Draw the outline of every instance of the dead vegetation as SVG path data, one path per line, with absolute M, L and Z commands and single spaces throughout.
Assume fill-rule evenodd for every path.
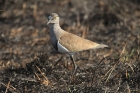
M 0 0 L 0 93 L 48 93 L 52 92 L 71 93 L 135 93 L 140 93 L 140 25 L 140 8 L 138 0 L 73 0 L 17 0 Z M 47 26 L 47 16 L 53 12 L 57 12 L 61 17 L 61 23 L 62 28 L 70 32 L 78 35 L 82 37 L 101 43 L 108 44 L 111 49 L 92 50 L 80 52 L 75 55 L 75 59 L 78 66 L 77 74 L 71 79 L 71 74 L 73 67 L 68 57 L 68 56 L 60 54 L 54 51 L 49 40 L 49 29 Z

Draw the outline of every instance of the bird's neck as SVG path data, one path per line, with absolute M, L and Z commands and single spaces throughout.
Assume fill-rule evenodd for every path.
M 61 30 L 61 28 L 59 24 L 60 23 L 54 23 L 56 24 L 51 24 L 51 28 L 49 28 L 55 30 L 53 31 L 60 30 Z
M 55 38 L 59 38 L 62 34 L 64 31 L 60 26 L 59 23 L 54 23 L 56 24 L 51 24 L 50 29 L 50 35 L 55 36 L 57 37 Z
M 51 25 L 50 29 L 55 33 L 57 33 L 61 31 L 63 31 L 59 24 L 60 23 L 54 23 L 56 24 L 51 24 Z

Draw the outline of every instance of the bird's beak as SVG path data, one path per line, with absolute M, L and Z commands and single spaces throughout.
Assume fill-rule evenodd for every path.
M 52 17 L 50 16 L 48 17 L 48 21 L 47 26 L 51 21 Z

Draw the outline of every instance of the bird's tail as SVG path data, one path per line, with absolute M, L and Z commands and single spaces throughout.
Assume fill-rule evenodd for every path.
M 96 48 L 96 49 L 100 48 L 104 48 L 109 46 L 103 44 L 99 44 Z

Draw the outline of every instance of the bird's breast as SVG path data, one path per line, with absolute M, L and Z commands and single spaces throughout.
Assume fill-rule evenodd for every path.
M 53 46 L 56 50 L 58 50 L 57 43 L 58 40 L 54 32 L 52 30 L 50 33 L 50 40 Z

